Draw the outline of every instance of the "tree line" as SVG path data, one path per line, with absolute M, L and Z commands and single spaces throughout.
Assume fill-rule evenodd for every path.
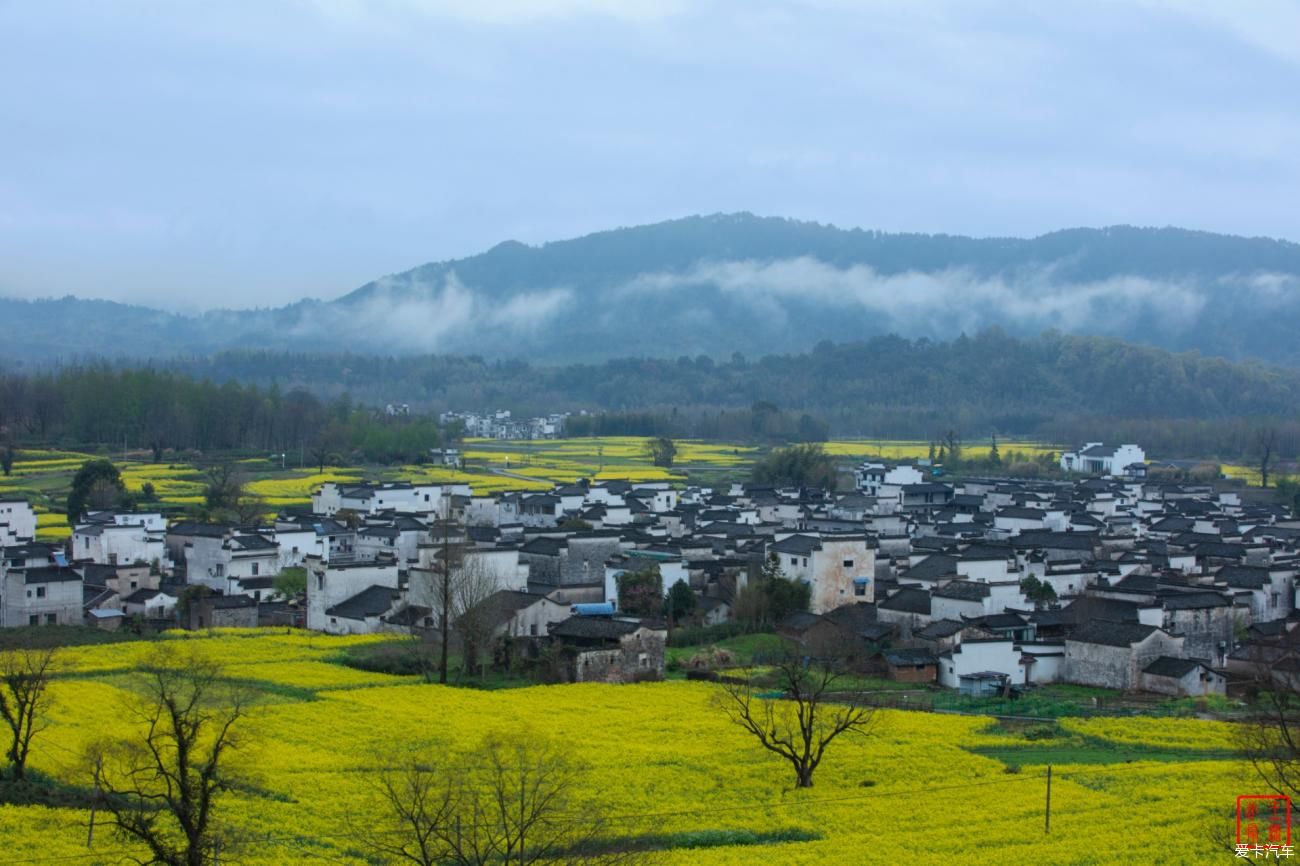
M 849 436 L 938 440 L 950 429 L 972 443 L 996 435 L 1069 443 L 1096 440 L 1138 441 L 1154 455 L 1232 459 L 1253 456 L 1259 427 L 1277 429 L 1275 459 L 1300 457 L 1300 371 L 1165 351 L 1111 339 L 1050 333 L 1024 340 L 992 329 L 946 342 L 888 336 L 839 345 L 824 341 L 808 353 L 749 358 L 738 352 L 723 360 L 704 355 L 674 359 L 627 358 L 596 364 L 545 366 L 467 356 L 428 355 L 402 358 L 244 351 L 155 362 L 141 370 L 106 364 L 0 374 L 0 424 L 38 442 L 166 444 L 171 447 L 291 450 L 321 442 L 326 450 L 355 450 L 375 459 L 408 457 L 437 433 L 426 412 L 504 408 L 521 415 L 587 411 L 569 418 L 570 435 L 642 435 L 752 441 L 807 442 Z M 392 421 L 358 409 L 351 395 L 363 395 L 370 404 L 409 403 L 416 414 Z
M 0 374 L 0 450 L 6 451 L 18 444 L 60 445 L 69 447 L 104 446 L 152 450 L 157 460 L 167 451 L 250 451 L 287 453 L 311 465 L 356 457 L 380 463 L 419 462 L 443 437 L 436 419 L 420 413 L 380 410 L 355 404 L 346 392 L 328 401 L 300 387 L 285 391 L 275 382 L 268 385 L 200 379 L 175 371 L 148 368 L 134 369 L 99 364 L 64 368 L 32 375 Z

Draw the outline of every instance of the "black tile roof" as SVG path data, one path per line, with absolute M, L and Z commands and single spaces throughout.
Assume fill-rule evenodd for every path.
M 81 574 L 69 568 L 51 567 L 30 568 L 14 571 L 24 575 L 24 584 L 30 584 L 80 581 L 84 580 Z
M 400 591 L 396 588 L 379 585 L 372 585 L 346 600 L 326 610 L 325 615 L 359 620 L 371 617 L 378 617 L 388 612 L 401 597 Z
M 1143 669 L 1144 673 L 1165 677 L 1180 678 L 1203 665 L 1200 661 L 1193 659 L 1186 659 L 1168 656 L 1160 656 Z
M 946 598 L 967 601 L 981 601 L 990 596 L 991 590 L 988 584 L 979 581 L 965 580 L 954 580 L 932 591 L 934 597 Z
M 931 599 L 930 594 L 927 590 L 912 588 L 903 588 L 884 601 L 877 604 L 878 609 L 910 613 L 929 615 L 931 611 Z
M 1159 629 L 1153 626 L 1136 623 L 1123 623 L 1104 620 L 1093 620 L 1083 625 L 1066 639 L 1067 641 L 1122 647 L 1127 647 L 1146 638 Z
M 640 622 L 591 616 L 571 616 L 560 622 L 551 624 L 548 630 L 551 637 L 587 640 L 608 640 L 615 641 L 636 631 L 640 626 Z

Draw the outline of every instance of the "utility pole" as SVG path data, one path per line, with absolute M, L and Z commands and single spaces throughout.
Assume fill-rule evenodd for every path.
M 1052 768 L 1050 763 L 1047 767 L 1047 774 L 1045 824 L 1045 834 L 1050 834 L 1050 829 L 1051 792 Z

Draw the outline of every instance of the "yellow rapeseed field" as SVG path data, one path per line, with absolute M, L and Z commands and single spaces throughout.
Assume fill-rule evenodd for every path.
M 914 460 L 930 457 L 930 443 L 926 441 L 887 440 L 881 439 L 855 439 L 851 440 L 836 440 L 825 443 L 824 448 L 829 454 L 847 457 L 874 457 L 891 460 Z M 1062 449 L 1041 443 L 1006 441 L 999 440 L 998 445 L 1000 455 L 1005 459 L 1011 452 L 1017 452 L 1027 458 L 1036 458 L 1045 454 L 1058 455 Z M 963 443 L 962 456 L 968 459 L 987 459 L 991 450 L 991 441 Z
M 488 733 L 526 731 L 557 734 L 590 773 L 579 800 L 604 803 L 620 834 L 799 829 L 817 836 L 816 841 L 669 850 L 652 855 L 650 863 L 708 866 L 894 863 L 990 864 L 1227 863 L 1231 855 L 1210 848 L 1210 830 L 1228 827 L 1235 797 L 1260 787 L 1240 761 L 1191 760 L 1196 749 L 1221 748 L 1229 736 L 1226 724 L 1188 720 L 1110 719 L 1067 723 L 1077 733 L 1115 743 L 1151 743 L 1188 750 L 1189 761 L 1054 766 L 1051 834 L 1043 833 L 1045 782 L 1042 767 L 1027 766 L 1012 774 L 998 761 L 966 749 L 989 740 L 990 718 L 880 711 L 868 737 L 846 737 L 833 744 L 811 790 L 791 790 L 790 769 L 720 717 L 708 684 L 674 682 L 621 686 L 593 684 L 487 691 L 443 687 L 340 667 L 330 660 L 348 645 L 373 639 L 250 630 L 168 638 L 225 662 L 232 677 L 260 686 L 265 694 L 243 726 L 235 760 L 242 782 L 218 802 L 219 822 L 226 837 L 247 840 L 238 862 L 253 864 L 332 863 L 365 866 L 368 861 L 350 829 L 376 819 L 375 771 L 409 746 L 436 740 L 450 746 L 469 745 Z M 55 684 L 52 725 L 34 741 L 32 767 L 71 784 L 87 783 L 83 751 L 103 735 L 130 736 L 136 723 L 123 709 L 134 695 L 132 670 L 155 646 L 141 642 L 66 650 L 64 662 L 72 671 Z M 0 807 L 4 862 L 117 863 L 130 851 L 100 826 L 92 850 L 86 847 L 88 813 L 73 809 Z

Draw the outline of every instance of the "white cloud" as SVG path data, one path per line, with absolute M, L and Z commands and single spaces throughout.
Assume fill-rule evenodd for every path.
M 292 337 L 317 339 L 323 342 L 340 341 L 329 350 L 346 349 L 349 342 L 356 342 L 368 351 L 380 348 L 400 352 L 434 352 L 472 349 L 481 336 L 498 342 L 503 333 L 520 335 L 532 333 L 556 316 L 573 298 L 571 289 L 557 288 L 518 294 L 498 304 L 467 287 L 452 273 L 439 285 L 382 281 L 363 300 L 309 307 L 291 330 Z
M 925 324 L 941 323 L 954 329 L 973 330 L 999 322 L 1018 326 L 1055 327 L 1072 331 L 1103 325 L 1112 327 L 1135 320 L 1145 314 L 1154 314 L 1163 327 L 1178 329 L 1191 325 L 1206 303 L 1206 296 L 1194 286 L 1124 274 L 1092 283 L 1061 280 L 1051 266 L 1010 276 L 983 277 L 964 269 L 884 275 L 867 266 L 838 268 L 812 258 L 802 257 L 766 262 L 752 260 L 703 263 L 683 273 L 643 274 L 618 291 L 625 295 L 673 291 L 708 285 L 766 308 L 783 301 L 807 300 L 829 305 L 870 310 L 925 331 L 935 330 Z

